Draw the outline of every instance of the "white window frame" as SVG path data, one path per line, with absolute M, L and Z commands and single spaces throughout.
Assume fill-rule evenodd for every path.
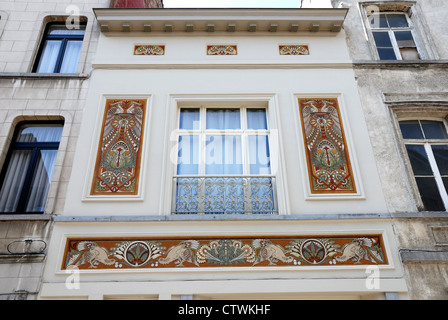
M 406 161 L 409 165 L 410 170 L 410 174 L 412 175 L 416 190 L 418 190 L 417 185 L 415 178 L 420 176 L 414 174 L 410 165 L 410 160 L 406 150 L 406 145 L 423 145 L 434 177 L 439 191 L 439 194 L 445 207 L 445 211 L 448 211 L 448 194 L 446 189 L 442 180 L 442 175 L 441 175 L 434 155 L 431 146 L 436 145 L 448 145 L 448 139 L 405 139 L 402 135 L 400 130 L 400 133 L 405 151 Z M 413 120 L 419 122 L 421 130 L 423 131 L 421 127 L 421 121 L 425 121 L 442 122 L 448 134 L 448 127 L 446 119 L 424 119 L 420 118 L 416 119 L 413 119 L 400 119 L 398 123 Z M 423 202 L 419 191 L 417 191 L 419 197 L 420 207 L 424 208 Z
M 387 32 L 391 41 L 394 52 L 397 60 L 403 60 L 395 35 L 394 31 L 410 31 L 412 35 L 414 43 L 415 43 L 417 52 L 419 56 L 418 60 L 422 60 L 422 55 L 418 46 L 414 29 L 412 22 L 409 16 L 406 12 L 395 11 L 395 12 L 392 11 L 382 12 L 381 11 L 377 13 L 374 13 L 378 15 L 383 14 L 397 14 L 404 15 L 408 24 L 408 27 L 403 27 L 399 28 L 395 27 L 393 28 L 389 27 L 385 28 L 378 27 L 376 28 L 371 26 L 370 23 L 368 25 L 372 36 L 373 46 L 375 47 L 376 59 L 381 60 L 378 52 L 377 47 L 375 40 L 373 36 L 373 32 Z M 368 20 L 369 22 L 371 17 L 374 14 L 367 14 Z
M 163 171 L 165 176 L 171 178 L 163 180 L 161 186 L 162 192 L 160 204 L 160 211 L 161 215 L 172 215 L 174 179 L 177 172 L 178 142 L 178 131 L 180 111 L 181 108 L 194 107 L 200 106 L 237 108 L 242 107 L 266 108 L 269 133 L 270 161 L 271 175 L 275 177 L 277 199 L 276 197 L 278 215 L 287 215 L 291 214 L 287 190 L 286 175 L 284 170 L 285 166 L 282 148 L 283 148 L 281 133 L 279 129 L 279 108 L 276 94 L 215 94 L 211 95 L 207 94 L 171 94 L 169 98 L 167 112 L 167 130 L 165 136 L 165 154 L 167 159 L 164 163 Z M 212 215 L 217 219 L 226 215 Z M 257 215 L 258 219 L 266 215 Z

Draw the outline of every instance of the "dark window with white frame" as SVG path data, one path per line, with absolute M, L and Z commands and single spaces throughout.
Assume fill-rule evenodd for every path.
M 447 193 L 448 187 L 448 136 L 446 124 L 441 121 L 413 120 L 411 121 L 400 121 L 399 123 L 403 140 L 405 145 L 411 167 L 424 209 L 427 211 L 448 211 L 448 197 Z
M 377 52 L 379 60 L 419 60 L 421 57 L 415 39 L 414 31 L 411 20 L 406 12 L 380 12 L 382 11 L 368 14 L 368 20 L 370 29 Z
M 44 211 L 62 132 L 63 126 L 63 122 L 59 121 L 55 122 L 23 122 L 18 124 L 2 171 L 0 177 L 1 186 L 0 193 L 0 213 L 43 213 Z
M 53 23 L 47 25 L 42 41 L 37 58 L 34 65 L 33 72 L 38 73 L 76 73 L 85 32 L 85 24 L 80 24 L 79 29 L 68 29 L 65 23 Z

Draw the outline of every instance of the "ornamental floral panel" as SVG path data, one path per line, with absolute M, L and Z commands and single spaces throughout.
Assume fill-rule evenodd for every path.
M 308 45 L 279 45 L 279 54 L 282 55 L 309 55 L 309 49 Z
M 135 45 L 134 48 L 134 55 L 164 55 L 165 53 L 165 46 L 163 45 Z
M 146 100 L 134 99 L 107 99 L 106 103 L 99 145 L 91 190 L 91 195 L 134 195 L 138 194 L 141 150 L 146 109 Z
M 311 193 L 315 194 L 350 193 L 356 193 L 356 188 L 344 131 L 337 99 L 333 98 L 300 98 L 299 103 L 300 115 L 302 123 L 302 130 L 305 143 L 307 163 Z
M 134 269 L 143 268 L 148 269 L 179 268 L 250 267 L 283 267 L 322 266 L 355 265 L 384 265 L 389 263 L 385 251 L 382 235 L 356 235 L 358 236 L 268 238 L 264 237 L 244 238 L 189 238 L 167 239 L 141 238 L 125 239 L 121 238 L 109 239 L 67 239 L 62 266 L 63 271 L 75 267 L 81 269 Z
M 237 46 L 235 45 L 208 45 L 207 48 L 207 55 L 237 55 Z

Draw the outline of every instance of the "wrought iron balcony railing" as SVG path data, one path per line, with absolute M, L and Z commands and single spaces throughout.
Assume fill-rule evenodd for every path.
M 271 176 L 178 176 L 174 178 L 173 202 L 172 209 L 174 214 L 277 214 L 277 208 L 275 178 Z

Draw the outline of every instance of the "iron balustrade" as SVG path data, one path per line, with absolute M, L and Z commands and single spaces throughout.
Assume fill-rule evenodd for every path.
M 174 177 L 173 189 L 173 214 L 278 214 L 275 180 L 274 176 L 199 176 L 178 176 Z

